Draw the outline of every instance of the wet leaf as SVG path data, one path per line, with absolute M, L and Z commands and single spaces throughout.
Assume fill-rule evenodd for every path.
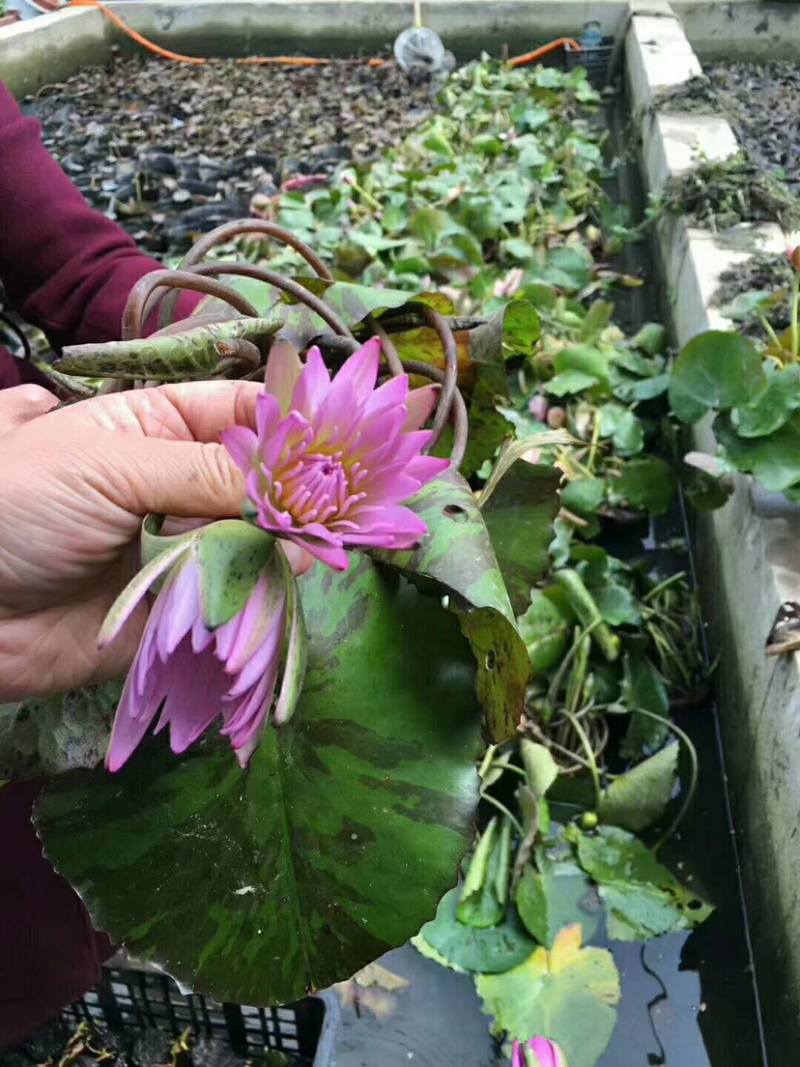
M 643 708 L 667 720 L 670 714 L 669 699 L 666 687 L 648 658 L 640 652 L 632 650 L 625 654 L 622 693 L 624 705 L 631 710 L 631 720 L 621 751 L 624 758 L 641 759 L 645 746 L 652 751 L 660 749 L 666 742 L 670 733 L 668 724 L 638 713 L 635 708 Z
M 596 948 L 582 948 L 581 926 L 576 924 L 562 929 L 555 938 L 552 949 L 539 948 L 522 964 L 501 975 L 484 975 L 476 977 L 476 988 L 484 1004 L 484 1011 L 495 1019 L 495 1028 L 521 1041 L 526 1041 L 545 1033 L 560 1046 L 570 1067 L 594 1067 L 608 1044 L 616 1021 L 616 1006 L 620 998 L 619 977 L 610 951 Z
M 604 353 L 598 349 L 587 345 L 580 345 L 562 349 L 556 354 L 554 365 L 557 378 L 567 372 L 580 373 L 595 379 L 604 386 L 608 386 L 608 360 Z M 549 392 L 553 392 L 550 381 L 547 386 Z
M 548 547 L 552 539 L 552 525 L 560 506 L 558 489 L 562 474 L 556 468 L 532 464 L 520 458 L 507 471 L 493 490 L 485 504 L 481 500 L 481 509 L 514 612 L 522 612 L 530 601 L 530 590 L 546 573 L 549 564 Z
M 580 516 L 594 515 L 602 503 L 605 493 L 605 482 L 599 478 L 578 478 L 567 483 L 562 490 L 561 495 L 563 506 L 572 512 Z
M 499 742 L 512 735 L 524 706 L 525 691 L 530 673 L 530 663 L 525 645 L 517 630 L 514 615 L 488 532 L 473 492 L 459 474 L 451 469 L 424 487 L 408 505 L 425 521 L 429 532 L 415 551 L 374 552 L 376 558 L 430 589 L 431 585 L 451 596 L 450 608 L 457 613 L 463 630 L 472 645 L 478 664 L 477 689 L 485 714 L 489 741 Z
M 510 875 L 511 823 L 504 817 L 499 823 L 495 816 L 489 823 L 480 838 L 468 868 L 457 910 L 458 921 L 466 925 L 483 929 L 497 925 L 504 917 L 508 896 L 508 884 Z
M 614 940 L 645 940 L 671 932 L 691 929 L 705 920 L 714 908 L 682 886 L 674 877 L 633 834 L 614 826 L 601 826 L 595 834 L 584 834 L 575 826 L 567 828 L 566 835 L 576 846 L 580 865 L 600 887 L 600 894 L 606 906 L 608 934 Z
M 670 405 L 676 416 L 684 422 L 695 423 L 710 410 L 726 410 L 750 403 L 766 389 L 767 383 L 760 354 L 751 342 L 735 333 L 718 331 L 708 331 L 692 339 L 679 354 L 673 366 L 669 394 Z
M 786 423 L 794 412 L 800 405 L 800 365 L 792 364 L 779 370 L 772 363 L 767 363 L 764 368 L 767 380 L 767 386 L 764 392 L 745 406 L 737 408 L 734 414 L 736 432 L 740 437 L 749 438 L 767 436 L 773 433 Z
M 544 384 L 548 394 L 559 397 L 577 394 L 601 384 L 601 379 L 586 372 L 575 369 L 568 369 L 556 375 Z
M 23 779 L 57 775 L 76 768 L 91 768 L 97 766 L 105 756 L 114 714 L 122 691 L 122 682 L 113 682 L 43 698 L 32 698 L 13 704 L 0 705 L 0 779 Z
M 620 477 L 610 482 L 610 491 L 633 509 L 644 511 L 652 515 L 663 515 L 669 508 L 677 492 L 678 484 L 677 476 L 671 464 L 653 455 L 629 460 L 625 465 Z
M 525 869 L 516 892 L 516 904 L 519 915 L 526 928 L 541 945 L 551 948 L 561 928 L 579 922 L 582 926 L 585 940 L 590 941 L 596 933 L 599 923 L 599 908 L 596 903 L 592 909 L 592 886 L 587 876 L 569 855 L 552 859 L 541 849 L 542 854 L 537 857 L 537 869 L 529 864 Z
M 795 413 L 779 429 L 765 437 L 741 437 L 734 430 L 727 415 L 718 416 L 714 423 L 714 433 L 724 452 L 725 459 L 738 470 L 750 473 L 769 491 L 782 492 L 800 480 L 800 413 Z
M 673 795 L 677 781 L 679 746 L 676 742 L 665 747 L 654 755 L 635 766 L 614 780 L 603 792 L 598 810 L 599 817 L 602 822 L 636 832 L 643 830 L 657 821 L 663 814 Z
M 617 402 L 610 402 L 601 406 L 598 410 L 600 421 L 600 434 L 602 438 L 611 438 L 615 452 L 624 457 L 632 456 L 642 451 L 644 444 L 644 429 L 640 420 L 627 408 Z
M 569 635 L 572 625 L 551 599 L 540 590 L 531 590 L 531 604 L 517 620 L 519 631 L 526 645 L 529 654 L 534 676 L 546 672 L 559 663 L 567 649 Z
M 435 919 L 425 925 L 412 943 L 424 954 L 426 945 L 432 948 L 448 965 L 470 973 L 487 974 L 502 973 L 519 964 L 531 954 L 537 945 L 520 922 L 513 906 L 508 908 L 501 922 L 492 927 L 481 929 L 466 925 L 458 920 L 457 910 L 461 889 L 453 889 L 444 896 L 438 907 Z
M 192 988 L 235 1003 L 278 1004 L 345 978 L 417 932 L 455 877 L 459 861 L 470 842 L 479 787 L 473 764 L 479 747 L 479 723 L 472 690 L 475 666 L 455 620 L 432 599 L 359 555 L 342 575 L 317 565 L 300 581 L 309 640 L 307 683 L 294 718 L 283 728 L 268 730 L 247 771 L 240 769 L 226 740 L 212 733 L 179 758 L 170 752 L 163 736 L 150 740 L 119 773 L 75 772 L 61 777 L 41 802 L 36 819 L 50 858 L 78 889 L 99 926 L 139 958 L 155 960 Z

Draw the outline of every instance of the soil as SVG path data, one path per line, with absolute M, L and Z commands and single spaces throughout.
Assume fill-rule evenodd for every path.
M 374 69 L 358 61 L 337 61 L 328 66 L 298 68 L 238 65 L 223 60 L 200 67 L 138 58 L 114 60 L 109 67 L 88 69 L 58 85 L 45 87 L 22 107 L 42 120 L 45 144 L 91 203 L 119 221 L 148 253 L 161 257 L 183 253 L 199 235 L 227 220 L 249 215 L 252 196 L 270 197 L 288 180 L 319 175 L 322 182 L 343 162 L 372 158 L 396 143 L 434 107 L 431 81 L 411 80 L 393 64 Z
M 695 78 L 660 97 L 657 105 L 661 110 L 686 111 L 721 114 L 728 119 L 741 145 L 762 171 L 784 181 L 788 190 L 800 198 L 800 64 L 792 62 L 774 62 L 758 65 L 741 62 L 720 62 L 705 67 L 705 77 Z
M 772 292 L 791 289 L 794 273 L 786 255 L 757 254 L 751 257 L 744 263 L 721 273 L 719 281 L 719 286 L 713 297 L 713 306 L 721 307 L 733 301 L 741 294 L 755 291 Z M 778 335 L 791 325 L 789 295 L 781 303 L 767 312 L 765 317 Z M 766 338 L 759 316 L 755 313 L 738 323 L 738 333 L 762 340 Z

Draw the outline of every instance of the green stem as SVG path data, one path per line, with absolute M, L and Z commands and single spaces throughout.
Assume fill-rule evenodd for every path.
M 598 448 L 600 436 L 600 423 L 599 412 L 595 408 L 594 421 L 591 442 L 587 462 L 587 466 L 592 475 L 594 475 L 594 471 L 596 455 Z
M 698 758 L 694 744 L 685 732 L 669 719 L 647 709 L 637 706 L 631 710 L 646 716 L 663 724 L 682 741 L 689 756 L 691 772 L 689 786 L 685 793 L 683 801 L 679 810 L 672 822 L 653 847 L 653 853 L 657 852 L 675 831 L 682 821 L 693 799 L 696 789 L 698 777 Z
M 585 752 L 588 765 L 593 781 L 596 798 L 596 807 L 600 805 L 602 794 L 600 775 L 594 751 L 590 741 L 577 716 L 568 709 L 564 707 L 564 713 L 581 742 Z
M 602 624 L 602 617 L 591 622 L 577 637 L 561 662 L 548 691 L 547 701 L 551 709 L 555 707 L 558 693 L 567 671 L 579 648 L 582 640 L 589 637 L 596 628 Z
M 642 602 L 646 603 L 654 598 L 667 589 L 676 584 L 686 577 L 686 571 L 681 571 L 665 579 L 654 587 L 642 598 Z
M 375 211 L 381 212 L 384 209 L 381 203 L 354 180 L 349 183 L 351 188 L 360 195 L 367 205 L 371 207 Z
M 525 833 L 520 823 L 507 807 L 494 797 L 488 793 L 482 792 L 480 794 L 481 798 L 494 806 L 509 819 L 521 837 L 525 838 Z
M 780 358 L 778 354 L 782 349 L 781 343 L 771 325 L 768 321 L 763 313 L 759 312 L 759 318 L 763 327 L 767 333 L 777 351 L 776 354 L 776 358 Z

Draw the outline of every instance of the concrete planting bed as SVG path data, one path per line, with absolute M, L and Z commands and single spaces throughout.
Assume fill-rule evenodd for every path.
M 776 659 L 766 657 L 765 642 L 781 603 L 800 599 L 800 508 L 738 476 L 733 498 L 720 510 L 695 518 L 698 577 L 714 655 L 719 656 L 716 685 L 734 824 L 736 828 L 762 1005 L 774 1064 L 795 1063 L 800 1014 L 800 841 L 797 830 L 800 813 L 800 662 L 796 654 Z M 671 113 L 658 105 L 658 95 L 701 73 L 702 68 L 679 19 L 666 13 L 658 17 L 634 16 L 627 33 L 626 60 L 631 110 L 638 116 L 644 175 L 649 191 L 658 194 L 669 180 L 700 160 L 724 160 L 740 150 L 735 135 L 725 118 Z M 712 304 L 722 273 L 758 252 L 781 253 L 786 242 L 778 225 L 741 226 L 722 236 L 690 228 L 682 217 L 660 221 L 657 236 L 668 315 L 678 347 L 705 330 L 734 327 Z M 678 3 L 690 26 L 700 27 L 701 43 L 710 54 L 741 56 L 764 60 L 776 58 L 771 36 L 751 34 L 754 8 L 785 32 L 800 33 L 800 6 L 788 4 L 695 5 Z M 714 454 L 715 442 L 707 421 L 693 429 L 693 448 Z M 738 48 L 722 48 L 734 39 L 734 32 L 740 33 Z M 721 21 L 721 7 L 728 9 L 728 23 Z
M 770 660 L 765 654 L 765 640 L 781 603 L 800 599 L 800 507 L 755 489 L 749 479 L 739 476 L 733 497 L 723 509 L 693 518 L 698 578 L 714 655 L 719 657 L 716 689 L 733 814 L 771 1060 L 778 1067 L 796 1063 L 800 1020 L 800 658 L 795 654 Z M 427 0 L 424 19 L 463 60 L 486 50 L 497 55 L 507 40 L 520 52 L 562 35 L 579 36 L 585 21 L 599 18 L 605 35 L 617 37 L 636 138 L 640 140 L 642 173 L 646 190 L 658 195 L 668 181 L 702 160 L 725 160 L 740 150 L 732 129 L 723 117 L 669 112 L 660 102 L 663 93 L 702 73 L 701 58 L 794 59 L 800 47 L 800 3 L 687 0 L 634 0 L 630 4 L 616 0 Z M 133 28 L 167 48 L 193 55 L 303 54 L 322 55 L 367 54 L 384 49 L 411 20 L 411 3 L 401 0 L 211 0 L 134 1 L 108 4 Z M 759 251 L 780 253 L 786 242 L 777 225 L 743 225 L 722 236 L 689 227 L 682 217 L 666 216 L 656 226 L 654 243 L 663 282 L 664 311 L 677 348 L 705 330 L 734 328 L 712 305 L 721 274 Z M 131 43 L 97 9 L 81 8 L 31 20 L 0 31 L 0 74 L 17 96 L 32 93 L 89 65 L 105 63 L 116 44 L 128 49 Z M 708 424 L 699 424 L 691 447 L 712 454 L 716 447 Z

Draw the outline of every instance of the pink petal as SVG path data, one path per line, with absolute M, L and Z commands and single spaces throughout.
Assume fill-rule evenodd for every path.
M 228 692 L 228 698 L 233 699 L 242 696 L 255 685 L 260 677 L 279 662 L 283 649 L 286 633 L 286 607 L 284 599 L 279 610 L 270 621 L 270 628 L 263 641 L 244 663 Z
M 340 381 L 340 375 L 336 375 L 319 409 L 316 426 L 315 447 L 328 443 L 332 445 L 347 447 L 347 440 L 355 435 L 360 419 L 360 409 L 352 382 L 345 380 Z
M 246 427 L 234 426 L 221 431 L 220 438 L 222 443 L 242 472 L 246 473 L 253 467 L 258 448 L 258 440 L 255 433 Z
M 414 394 L 409 392 L 407 374 L 391 378 L 375 390 L 368 398 L 364 407 L 363 412 L 365 417 L 370 417 L 378 413 L 400 405 L 407 405 L 407 399 Z
M 330 387 L 330 373 L 325 365 L 319 350 L 316 346 L 310 349 L 307 355 L 306 363 L 298 380 L 291 399 L 291 408 L 293 412 L 298 412 L 310 422 L 314 424 L 318 409 Z
M 351 454 L 370 466 L 378 463 L 388 454 L 393 462 L 396 458 L 394 451 L 406 417 L 404 408 L 400 407 L 381 414 L 371 419 L 363 421 L 359 427 L 357 437 L 352 446 Z
M 294 531 L 285 533 L 286 537 L 328 566 L 335 570 L 344 571 L 348 569 L 349 561 L 347 554 L 341 546 L 341 541 L 323 540 L 305 532 L 301 534 Z
M 194 558 L 189 557 L 178 570 L 173 581 L 159 593 L 160 609 L 154 621 L 156 645 L 161 662 L 166 662 L 180 643 L 201 617 L 199 585 L 199 573 Z
M 174 753 L 180 754 L 199 738 L 221 712 L 222 703 L 229 679 L 211 649 L 199 655 L 193 654 L 190 642 L 184 641 L 169 661 L 169 688 L 161 715 L 159 727 L 169 722 L 171 748 Z
M 104 621 L 97 639 L 98 648 L 105 648 L 118 636 L 123 627 L 152 585 L 168 571 L 175 568 L 191 547 L 191 543 L 187 541 L 173 544 L 152 560 L 135 575 L 112 605 Z M 165 586 L 170 580 L 170 575 L 166 575 Z
M 441 391 L 441 386 L 437 384 L 433 384 L 410 391 L 405 402 L 408 416 L 404 429 L 406 432 L 419 430 L 431 416 L 437 404 Z
M 378 469 L 373 477 L 365 480 L 359 487 L 367 494 L 366 502 L 370 505 L 387 505 L 405 502 L 419 490 L 420 482 L 406 473 L 406 465 L 401 463 Z
M 364 505 L 353 510 L 351 517 L 358 527 L 357 531 L 345 534 L 342 538 L 344 544 L 356 546 L 360 545 L 393 549 L 413 548 L 427 532 L 427 527 L 423 520 L 407 508 L 396 506 L 385 507 Z
M 291 405 L 292 396 L 303 367 L 297 349 L 288 342 L 279 340 L 271 345 L 266 366 L 265 383 L 266 392 L 273 395 L 277 400 L 282 413 L 287 414 Z
M 264 392 L 258 396 L 256 404 L 256 425 L 259 444 L 263 447 L 264 442 L 271 438 L 280 422 L 282 416 L 280 404 L 270 393 Z
M 136 694 L 134 684 L 134 670 L 132 669 L 127 678 L 113 724 L 111 737 L 105 763 L 109 772 L 118 772 L 127 761 L 143 739 L 158 710 L 158 703 L 147 704 Z
M 381 342 L 379 338 L 373 337 L 347 359 L 337 374 L 335 380 L 342 383 L 349 382 L 354 388 L 357 401 L 361 404 L 366 402 L 374 389 L 379 369 L 381 354 Z
M 431 456 L 418 456 L 409 462 L 406 468 L 406 474 L 418 481 L 421 486 L 426 484 L 448 469 L 451 465 L 449 459 L 439 458 Z

